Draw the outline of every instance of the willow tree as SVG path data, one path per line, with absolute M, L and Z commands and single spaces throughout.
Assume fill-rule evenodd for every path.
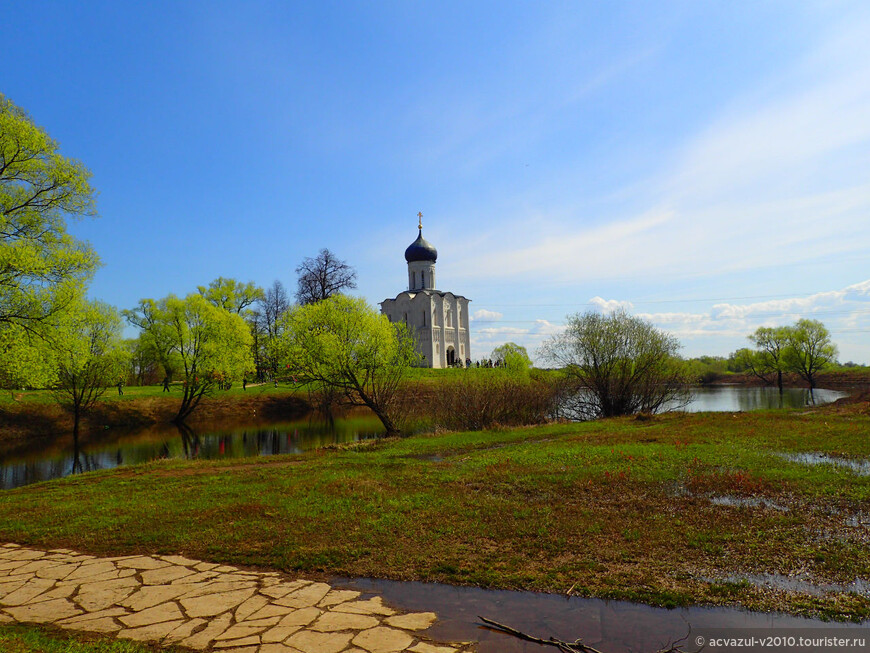
M 391 323 L 362 299 L 336 295 L 322 301 L 292 308 L 282 317 L 279 350 L 283 364 L 300 382 L 341 394 L 349 404 L 368 407 L 380 419 L 388 435 L 399 434 L 397 392 L 407 371 L 418 358 L 412 338 L 404 325 Z
M 508 342 L 493 349 L 490 355 L 490 359 L 497 361 L 502 365 L 509 369 L 519 371 L 529 371 L 532 367 L 532 362 L 525 347 L 512 342 Z
M 80 297 L 98 264 L 98 258 L 89 245 L 72 237 L 66 230 L 66 219 L 94 214 L 94 191 L 89 183 L 90 173 L 81 163 L 62 156 L 57 143 L 20 108 L 0 93 L 0 349 L 0 375 L 30 384 L 39 384 L 46 380 L 40 365 L 33 365 L 29 352 L 40 345 L 34 340 L 52 336 L 58 329 L 61 313 Z
M 157 361 L 162 368 L 166 381 L 172 381 L 181 365 L 177 352 L 177 336 L 172 325 L 166 318 L 166 298 L 159 300 L 147 298 L 140 300 L 136 308 L 122 311 L 123 316 L 129 324 L 138 328 L 139 332 L 137 347 L 145 356 Z
M 211 303 L 230 312 L 246 316 L 250 311 L 249 307 L 264 298 L 264 290 L 252 282 L 244 283 L 232 278 L 219 277 L 206 286 L 197 286 L 198 292 Z
M 755 364 L 750 369 L 754 375 L 763 378 L 765 374 L 776 374 L 777 385 L 781 394 L 783 390 L 783 373 L 786 369 L 787 350 L 789 346 L 791 327 L 760 327 L 751 335 L 747 338 L 756 345 L 757 353 L 754 359 L 747 359 L 747 363 L 751 361 Z
M 836 345 L 832 343 L 829 332 L 822 322 L 816 320 L 802 319 L 796 322 L 794 326 L 788 328 L 788 345 L 784 353 L 784 360 L 787 367 L 805 380 L 811 390 L 815 387 L 816 376 L 818 372 L 830 364 L 836 361 L 838 353 Z
M 214 305 L 201 295 L 195 293 L 182 298 L 171 295 L 159 301 L 141 300 L 140 307 L 147 306 L 149 319 L 143 322 L 141 337 L 161 342 L 167 360 L 172 360 L 182 377 L 182 401 L 174 421 L 181 422 L 188 418 L 205 396 L 209 396 L 217 389 L 241 378 L 251 365 L 251 334 L 247 324 L 240 315 Z
M 128 370 L 129 352 L 123 341 L 121 319 L 116 309 L 102 302 L 82 302 L 66 311 L 64 329 L 54 340 L 52 347 L 53 353 L 52 359 L 56 367 L 56 379 L 50 388 L 58 403 L 72 413 L 74 419 L 73 436 L 77 444 L 81 416 L 94 405 L 109 387 L 123 380 Z
M 569 408 L 581 418 L 613 417 L 644 412 L 653 413 L 685 404 L 688 400 L 687 386 L 682 363 L 675 358 L 680 346 L 676 338 L 657 329 L 649 322 L 620 310 L 606 315 L 591 312 L 569 316 L 566 331 L 551 338 L 543 344 L 540 352 L 543 358 L 562 368 L 575 387 Z

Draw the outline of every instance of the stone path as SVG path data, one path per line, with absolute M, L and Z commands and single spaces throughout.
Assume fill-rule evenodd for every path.
M 380 597 L 362 599 L 359 592 L 332 588 L 328 583 L 289 579 L 276 572 L 255 572 L 174 556 L 132 556 L 100 558 L 64 549 L 38 550 L 9 544 L 0 545 L 0 621 L 50 623 L 63 628 L 110 634 L 122 638 L 171 644 L 223 653 L 395 653 L 406 650 L 415 653 L 454 653 L 471 650 L 471 644 L 445 644 L 429 641 L 423 633 L 437 618 L 432 612 L 402 614 L 383 603 Z

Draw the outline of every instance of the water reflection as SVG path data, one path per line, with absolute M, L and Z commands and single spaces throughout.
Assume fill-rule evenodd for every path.
M 825 453 L 806 452 L 802 453 L 782 453 L 776 454 L 780 457 L 790 461 L 808 465 L 817 465 L 822 464 L 846 468 L 858 475 L 870 476 L 870 460 L 862 459 L 852 459 L 834 456 Z
M 275 424 L 212 425 L 195 429 L 188 425 L 154 427 L 124 434 L 107 432 L 101 437 L 82 444 L 67 434 L 39 450 L 26 453 L 0 464 L 0 488 L 7 489 L 77 473 L 170 458 L 195 459 L 235 458 L 282 454 L 296 454 L 325 445 L 375 437 L 384 432 L 381 423 L 369 414 L 352 412 L 331 420 L 322 414 L 313 413 L 304 420 Z
M 769 387 L 716 386 L 712 387 L 701 387 L 692 389 L 690 403 L 681 410 L 688 412 L 704 412 L 708 411 L 737 412 L 765 409 L 794 408 L 826 404 L 846 396 L 848 393 L 834 390 L 816 389 L 811 391 L 805 388 L 785 388 L 781 394 L 777 388 Z
M 50 443 L 41 442 L 38 449 L 4 457 L 0 461 L 0 488 L 7 489 L 82 472 L 140 463 L 163 458 L 229 458 L 298 453 L 325 445 L 375 437 L 384 432 L 381 423 L 367 411 L 351 411 L 335 418 L 316 412 L 301 420 L 277 424 L 267 423 L 228 425 L 224 422 L 192 428 L 186 425 L 153 427 L 132 432 L 106 431 L 81 443 L 63 433 Z M 691 402 L 682 409 L 689 412 L 712 411 L 743 411 L 783 407 L 799 407 L 830 402 L 847 394 L 842 392 L 816 389 L 811 397 L 807 389 L 788 388 L 781 396 L 776 388 L 720 386 L 693 389 Z

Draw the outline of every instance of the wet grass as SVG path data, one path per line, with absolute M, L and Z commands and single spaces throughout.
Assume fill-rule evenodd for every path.
M 841 584 L 870 577 L 870 533 L 865 525 L 849 526 L 848 520 L 870 501 L 870 478 L 830 465 L 805 465 L 781 458 L 780 452 L 822 452 L 841 457 L 869 456 L 867 405 L 804 412 L 786 411 L 733 414 L 668 415 L 645 421 L 626 419 L 469 433 L 449 433 L 333 447 L 294 457 L 202 462 L 164 461 L 33 485 L 0 494 L 0 539 L 38 546 L 67 547 L 98 554 L 179 553 L 212 561 L 275 568 L 308 575 L 328 574 L 446 582 L 497 588 L 538 590 L 641 601 L 656 605 L 733 604 L 844 619 L 870 617 L 869 597 L 840 592 L 817 596 L 776 591 L 739 580 L 753 574 L 809 575 L 818 582 Z M 709 499 L 719 496 L 763 498 L 787 510 L 757 505 L 714 505 Z
M 155 653 L 159 650 L 168 653 L 181 650 L 174 647 L 159 648 L 126 640 L 116 640 L 112 637 L 73 633 L 53 628 L 19 624 L 0 624 L 0 650 L 4 653 Z

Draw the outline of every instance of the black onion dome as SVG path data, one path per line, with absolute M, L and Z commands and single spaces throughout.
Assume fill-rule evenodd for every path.
M 421 228 L 418 237 L 405 251 L 405 258 L 407 262 L 422 261 L 430 261 L 435 262 L 437 259 L 437 249 L 422 237 L 422 230 Z

